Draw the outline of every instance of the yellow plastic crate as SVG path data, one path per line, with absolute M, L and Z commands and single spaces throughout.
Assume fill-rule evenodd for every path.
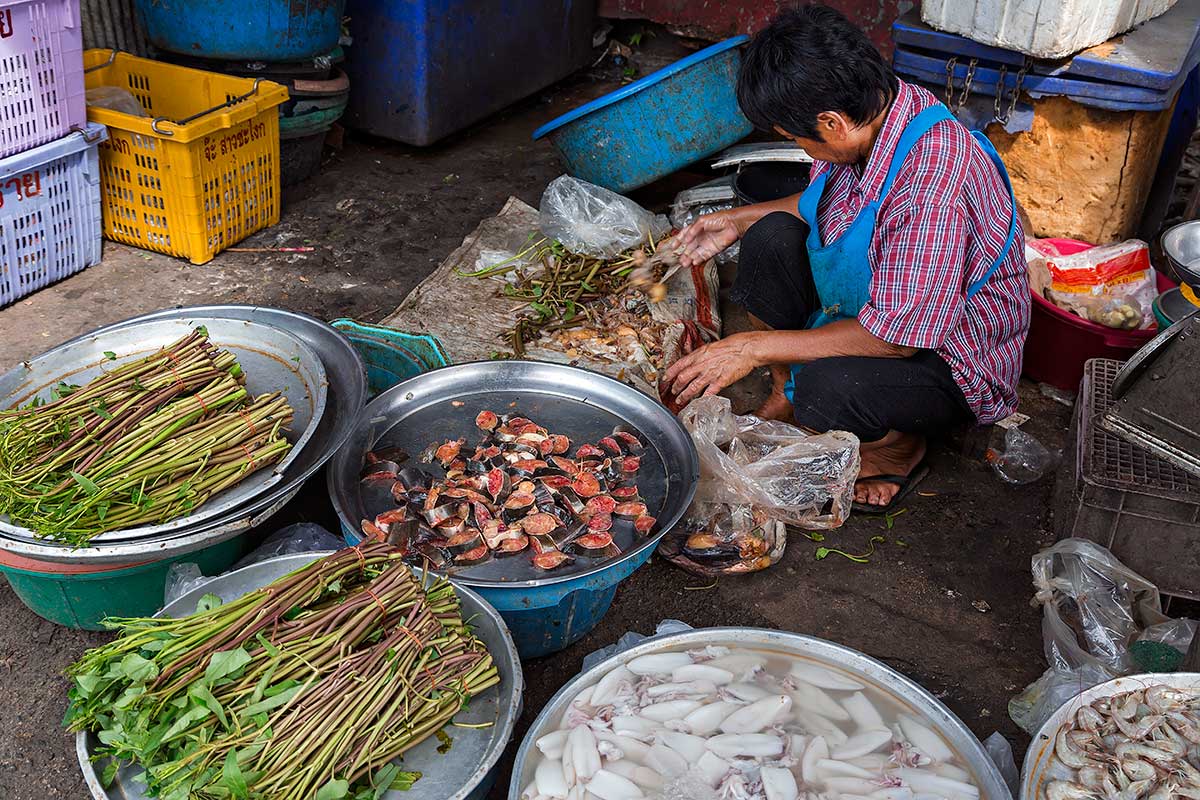
M 100 148 L 103 232 L 110 240 L 203 263 L 253 233 L 277 223 L 280 215 L 279 138 L 277 107 L 289 99 L 286 88 L 275 83 L 187 68 L 102 49 L 85 51 L 86 87 L 113 86 L 131 91 L 150 116 L 140 117 L 103 108 L 88 107 L 88 119 L 108 126 L 109 138 Z

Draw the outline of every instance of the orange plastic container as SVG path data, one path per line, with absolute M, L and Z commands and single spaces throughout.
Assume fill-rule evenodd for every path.
M 88 50 L 84 55 L 86 87 L 111 86 L 126 89 L 136 97 L 149 116 L 141 117 L 89 105 L 88 119 L 108 126 L 110 139 L 100 149 L 103 222 L 106 239 L 189 259 L 193 264 L 205 264 L 217 253 L 257 231 L 277 223 L 280 215 L 279 136 L 277 107 L 288 99 L 287 89 L 278 84 L 178 66 L 106 50 Z

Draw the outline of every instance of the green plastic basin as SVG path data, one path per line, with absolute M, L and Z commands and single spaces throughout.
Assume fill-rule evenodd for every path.
M 105 617 L 148 617 L 162 607 L 165 582 L 169 567 L 176 562 L 194 562 L 204 575 L 214 575 L 227 570 L 244 552 L 244 536 L 238 536 L 201 550 L 162 560 L 94 572 L 66 572 L 38 571 L 0 563 L 0 568 L 17 597 L 35 614 L 51 622 L 75 629 L 105 630 L 102 621 Z M 48 570 L 57 565 L 43 562 Z

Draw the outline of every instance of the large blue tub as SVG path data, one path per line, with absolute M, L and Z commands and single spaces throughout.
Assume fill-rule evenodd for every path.
M 346 68 L 354 88 L 344 123 L 372 134 L 418 146 L 426 146 L 544 88 L 589 62 L 595 13 L 595 0 L 530 0 L 495 2 L 452 2 L 448 0 L 349 0 L 347 7 L 353 44 L 348 50 Z
M 741 61 L 738 47 L 749 39 L 741 35 L 711 46 L 576 109 L 544 125 L 532 134 L 534 139 L 548 137 L 561 154 L 569 174 L 617 192 L 625 192 L 647 184 L 738 142 L 754 129 L 739 109 L 736 96 L 736 83 Z
M 173 0 L 137 0 L 137 10 L 144 23 L 148 39 L 160 49 L 191 56 L 212 59 L 279 61 L 303 61 L 330 51 L 338 44 L 346 0 Z

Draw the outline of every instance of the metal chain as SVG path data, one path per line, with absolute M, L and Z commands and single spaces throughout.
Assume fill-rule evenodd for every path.
M 1004 93 L 1007 74 L 1007 65 L 1001 65 L 996 87 L 996 90 L 993 107 L 993 120 L 1000 121 L 1003 125 L 1006 121 L 1002 116 L 1002 102 Z
M 954 73 L 957 63 L 957 57 L 951 57 L 947 60 L 946 67 L 947 76 L 946 81 L 946 91 L 945 95 L 946 105 L 949 108 L 953 108 L 954 87 L 953 82 Z
M 966 76 L 960 93 L 958 102 L 956 107 L 950 110 L 957 115 L 961 110 L 969 98 L 976 68 L 979 60 L 973 57 L 969 62 Z
M 1002 121 L 1005 125 L 1014 113 L 1022 88 L 1023 80 L 1028 72 L 1030 65 L 1030 60 L 1026 58 L 1017 74 L 1017 78 L 1010 100 L 1009 106 Z

